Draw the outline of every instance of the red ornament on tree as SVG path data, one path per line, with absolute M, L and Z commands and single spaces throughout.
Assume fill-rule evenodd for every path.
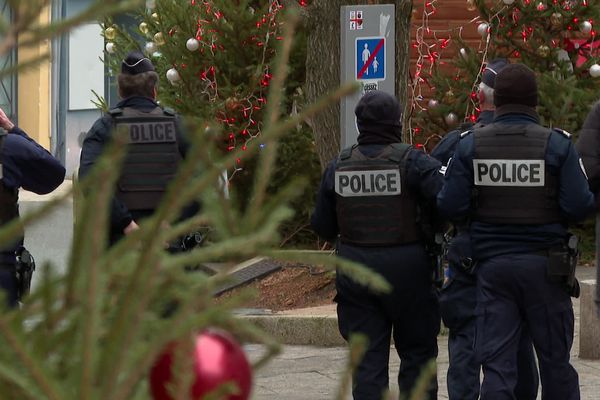
M 247 400 L 250 395 L 252 383 L 252 374 L 250 365 L 242 348 L 230 334 L 224 331 L 210 329 L 196 336 L 194 350 L 192 354 L 195 378 L 190 389 L 191 399 L 200 399 L 228 382 L 237 385 L 238 391 L 223 398 L 229 400 Z M 175 344 L 170 344 L 158 358 L 150 372 L 150 390 L 154 400 L 171 400 L 175 399 L 169 393 L 168 386 L 174 384 L 172 374 L 173 362 L 175 355 Z

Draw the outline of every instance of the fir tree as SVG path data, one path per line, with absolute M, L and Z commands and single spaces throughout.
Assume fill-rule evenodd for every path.
M 456 55 L 449 65 L 443 65 L 439 54 L 431 58 L 432 69 L 421 66 L 422 78 L 431 86 L 431 98 L 422 100 L 414 99 L 414 104 L 418 104 L 413 115 L 413 135 L 416 141 L 423 142 L 457 127 L 463 121 L 474 122 L 479 113 L 476 91 L 485 63 L 498 56 L 526 64 L 535 71 L 538 78 L 539 100 L 538 111 L 543 125 L 561 128 L 574 133 L 579 130 L 591 105 L 598 97 L 600 71 L 598 45 L 594 23 L 600 16 L 600 5 L 597 0 L 554 0 L 550 1 L 514 0 L 470 0 L 471 4 L 478 9 L 481 17 L 473 22 L 482 38 L 479 45 L 471 47 L 459 37 L 454 38 Z

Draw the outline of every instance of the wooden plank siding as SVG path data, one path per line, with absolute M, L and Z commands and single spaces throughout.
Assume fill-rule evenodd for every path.
M 437 44 L 431 50 L 439 53 L 441 62 L 443 63 L 453 58 L 457 55 L 460 48 L 459 42 L 454 39 L 462 26 L 461 38 L 472 48 L 476 49 L 483 45 L 481 36 L 477 31 L 478 21 L 480 21 L 478 10 L 468 11 L 466 0 L 437 0 L 432 2 L 435 9 L 434 14 L 429 15 L 427 25 L 431 31 L 424 31 L 424 41 L 430 45 Z M 431 0 L 413 1 L 413 7 L 410 55 L 410 69 L 411 77 L 414 77 L 417 61 L 419 55 L 417 49 L 413 46 L 416 42 L 416 35 L 418 30 L 423 24 L 423 11 L 426 2 Z M 450 39 L 446 48 L 441 50 L 440 45 L 444 39 Z M 426 84 L 422 88 L 424 97 L 428 97 L 429 91 Z M 423 69 L 428 69 L 430 65 L 429 60 L 424 60 Z M 433 9 L 429 6 L 428 10 Z

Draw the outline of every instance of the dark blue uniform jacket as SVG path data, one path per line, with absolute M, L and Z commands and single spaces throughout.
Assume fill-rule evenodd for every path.
M 337 159 L 331 161 L 323 175 L 314 212 L 311 218 L 311 224 L 316 233 L 325 240 L 334 242 L 339 232 L 336 214 L 335 173 Z M 438 161 L 415 149 L 411 149 L 408 154 L 407 167 L 408 174 L 407 179 L 408 184 L 419 193 L 425 201 L 433 201 L 442 185 L 442 178 L 439 171 L 441 165 Z M 359 145 L 359 150 L 368 157 L 375 157 L 384 149 L 386 145 L 371 144 L 369 145 Z
M 529 253 L 547 249 L 557 244 L 566 237 L 567 227 L 562 224 L 530 225 L 525 226 L 488 224 L 479 222 L 472 222 L 470 226 L 474 257 L 480 260 L 494 256 L 510 253 Z M 545 158 L 546 165 L 550 172 L 559 175 L 559 203 L 566 221 L 573 222 L 583 219 L 594 210 L 594 198 L 588 187 L 585 175 L 580 165 L 579 157 L 570 139 L 564 135 L 555 131 L 550 135 Z M 452 219 L 468 218 L 471 210 L 471 195 L 474 184 L 472 160 L 474 156 L 474 134 L 466 134 L 459 142 L 445 174 L 444 185 L 437 198 L 437 205 L 442 216 Z M 538 123 L 538 118 L 525 113 L 515 113 L 501 114 L 497 113 L 494 122 L 509 124 Z
M 83 144 L 80 160 L 79 177 L 82 178 L 89 174 L 94 164 L 101 154 L 105 147 L 110 141 L 112 133 L 113 119 L 110 115 L 106 115 L 96 121 L 87 134 Z M 115 197 L 113 197 L 111 205 L 111 219 L 110 223 L 111 231 L 111 237 L 116 237 L 121 235 L 124 228 L 128 226 L 133 219 L 137 219 L 150 214 L 138 215 L 134 215 L 128 210 L 126 206 Z M 119 102 L 115 108 L 123 108 L 128 107 L 147 112 L 151 111 L 159 106 L 153 99 L 147 97 L 133 96 Z M 181 136 L 182 129 L 179 120 L 177 120 L 177 131 L 180 154 L 184 157 L 187 152 L 187 144 Z
M 17 189 L 21 188 L 39 194 L 46 194 L 51 192 L 55 189 L 65 180 L 65 167 L 45 149 L 28 136 L 25 132 L 16 126 L 4 138 L 3 149 L 0 161 L 3 167 L 3 175 L 1 181 L 4 186 Z M 14 249 L 0 253 L 0 263 L 15 263 Z
M 440 161 L 445 167 L 454 154 L 457 145 L 460 139 L 460 135 L 469 129 L 457 129 L 447 133 L 431 152 L 431 156 Z M 485 110 L 487 111 L 482 111 L 477 119 L 476 124 L 482 124 L 486 125 L 492 122 L 494 115 L 493 111 Z

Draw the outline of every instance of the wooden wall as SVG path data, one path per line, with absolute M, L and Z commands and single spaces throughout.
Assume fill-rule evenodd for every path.
M 429 50 L 440 54 L 442 63 L 455 57 L 461 47 L 455 38 L 462 26 L 461 38 L 472 48 L 477 49 L 480 45 L 482 39 L 476 28 L 480 20 L 478 10 L 468 10 L 467 0 L 437 0 L 431 2 L 434 7 L 428 7 L 427 10 L 435 9 L 434 13 L 428 17 L 428 24 L 424 25 L 423 20 L 423 10 L 428 0 L 414 1 L 413 8 L 411 42 L 411 56 L 410 65 L 411 77 L 414 77 L 419 51 L 412 46 L 416 43 L 416 36 L 420 27 L 428 26 L 430 31 L 423 30 L 425 43 L 435 46 Z M 428 69 L 430 63 L 426 58 L 423 65 L 423 69 Z M 446 49 L 441 49 L 443 41 L 449 39 Z M 429 91 L 424 87 L 425 95 Z

